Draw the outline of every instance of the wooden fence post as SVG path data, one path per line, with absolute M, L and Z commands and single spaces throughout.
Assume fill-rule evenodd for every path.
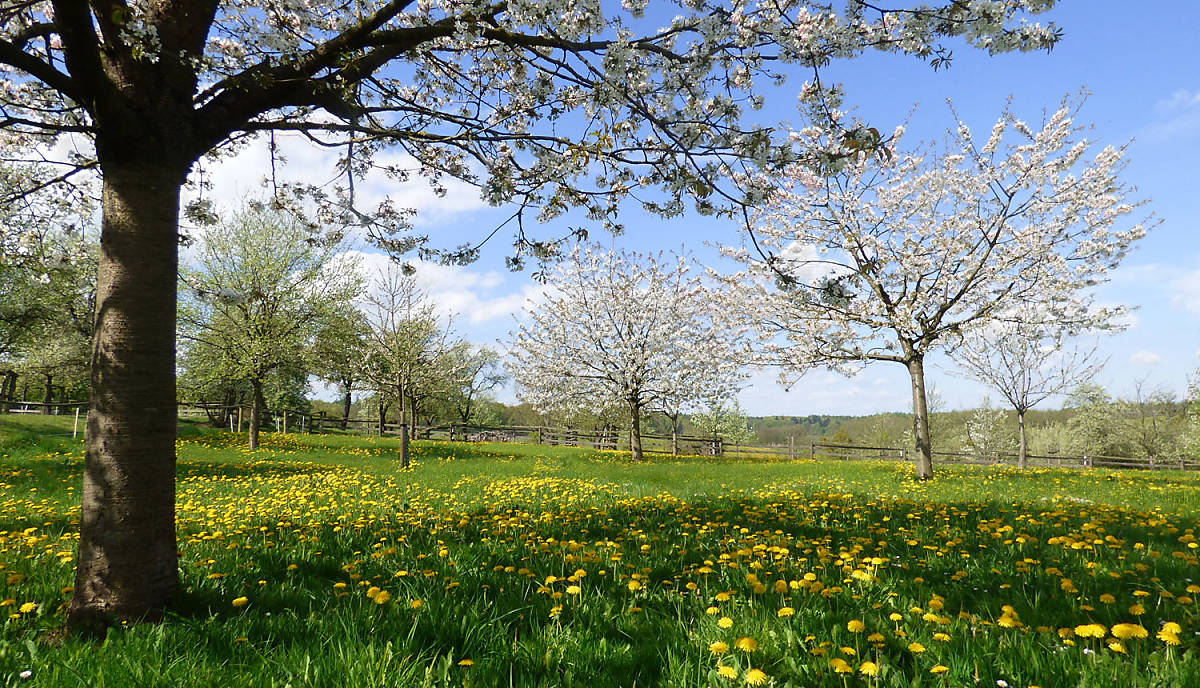
M 242 433 L 243 415 L 243 408 L 239 405 L 238 409 L 237 418 L 237 433 Z
M 788 457 L 790 461 L 794 461 L 796 459 L 795 446 L 795 437 L 790 435 L 789 434 L 788 453 Z
M 810 447 L 809 458 L 811 460 L 815 460 L 815 443 L 810 443 Z

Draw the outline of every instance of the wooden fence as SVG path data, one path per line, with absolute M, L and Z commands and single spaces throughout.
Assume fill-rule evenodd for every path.
M 766 461 L 797 460 L 873 460 L 912 461 L 914 451 L 902 448 L 816 442 L 799 447 L 792 439 L 787 445 L 729 444 L 720 438 L 646 433 L 642 435 L 643 452 L 650 454 L 703 455 Z M 415 428 L 415 436 L 422 439 L 479 442 L 503 442 L 584 447 L 600 450 L 629 450 L 628 431 L 614 429 L 586 430 L 540 426 L 492 426 L 475 424 L 449 423 Z M 1100 455 L 1092 456 L 1032 455 L 1027 457 L 1031 466 L 1055 466 L 1075 468 L 1113 468 L 1143 470 L 1200 470 L 1200 460 L 1183 456 L 1142 458 Z M 263 412 L 264 426 L 280 432 L 318 432 L 343 431 L 380 435 L 381 427 L 377 420 L 347 419 L 291 409 L 268 409 Z M 239 433 L 249 425 L 249 407 L 227 406 L 199 403 L 179 403 L 180 418 L 226 418 L 222 425 Z M 0 405 L 0 413 L 69 415 L 86 413 L 86 402 L 44 403 L 40 402 L 4 400 Z M 985 455 L 969 452 L 933 451 L 934 463 L 990 465 L 1016 464 L 1017 455 L 1008 453 Z M 409 427 L 396 423 L 384 423 L 382 434 L 397 435 Z

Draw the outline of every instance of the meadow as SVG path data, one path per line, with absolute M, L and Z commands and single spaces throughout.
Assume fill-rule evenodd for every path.
M 1185 473 L 941 466 L 934 481 L 916 482 L 905 463 L 810 461 L 763 463 L 692 457 L 653 458 L 637 466 L 619 453 L 520 445 L 417 442 L 414 467 L 400 471 L 392 438 L 269 434 L 258 452 L 244 450 L 244 436 L 180 426 L 177 523 L 184 594 L 165 623 L 112 629 L 102 643 L 64 636 L 59 629 L 72 582 L 82 450 L 66 418 L 0 418 L 0 608 L 6 619 L 0 639 L 0 684 L 36 686 L 793 686 L 806 688 L 951 687 L 1200 686 L 1199 476 Z

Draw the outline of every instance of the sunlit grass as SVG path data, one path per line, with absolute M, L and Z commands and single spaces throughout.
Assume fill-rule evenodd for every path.
M 682 457 L 631 464 L 619 453 L 502 444 L 415 443 L 413 469 L 398 470 L 395 439 L 341 436 L 267 435 L 262 451 L 246 452 L 243 437 L 184 428 L 179 445 L 178 520 L 182 576 L 187 593 L 166 624 L 113 631 L 103 646 L 55 636 L 71 583 L 83 443 L 69 437 L 71 419 L 0 419 L 0 559 L 6 627 L 0 639 L 0 681 L 22 683 L 18 673 L 31 670 L 33 685 L 326 686 L 429 685 L 731 686 L 748 684 L 810 686 L 1200 686 L 1196 519 L 1200 506 L 1200 478 L 1190 474 L 943 466 L 934 482 L 918 483 L 904 464 L 865 462 L 753 463 Z

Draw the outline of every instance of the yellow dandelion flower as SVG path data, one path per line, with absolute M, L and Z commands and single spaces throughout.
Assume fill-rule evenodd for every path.
M 782 618 L 783 617 L 789 617 L 794 616 L 795 612 L 794 608 L 784 606 L 777 611 L 777 616 Z
M 1170 646 L 1176 646 L 1180 644 L 1180 641 L 1177 634 L 1163 629 L 1156 634 L 1156 638 L 1162 642 Z
M 764 684 L 767 679 L 767 675 L 762 671 L 756 668 L 753 668 L 746 672 L 744 679 L 747 685 L 755 686 Z
M 947 672 L 950 669 L 944 665 L 938 664 L 930 669 L 930 673 L 937 675 L 939 675 Z
M 735 647 L 742 652 L 751 653 L 758 649 L 758 643 L 753 637 L 741 637 L 735 641 Z
M 859 667 L 859 672 L 866 676 L 872 677 L 878 675 L 879 668 L 876 663 L 869 661 L 864 661 Z
M 1116 599 L 1112 594 L 1105 593 L 1099 596 L 1099 601 L 1104 604 L 1111 604 L 1115 603 Z
M 724 678 L 734 680 L 737 676 L 737 671 L 733 667 L 725 665 L 719 665 L 717 668 L 717 673 Z
M 1123 642 L 1119 640 L 1114 640 L 1107 643 L 1108 649 L 1114 652 L 1121 654 L 1127 654 L 1126 648 Z
M 918 654 L 924 652 L 926 648 L 921 644 L 917 642 L 913 642 L 908 645 L 908 649 L 912 652 Z
M 728 644 L 722 641 L 715 641 L 710 644 L 708 648 L 710 652 L 717 655 L 721 655 L 727 652 L 729 648 Z
M 469 667 L 474 665 L 474 661 L 468 658 L 465 658 L 458 661 L 456 665 L 463 667 Z
M 1134 638 L 1146 638 L 1149 631 L 1139 624 L 1122 623 L 1114 625 L 1111 629 L 1113 637 L 1123 640 Z
M 865 624 L 860 620 L 856 619 L 851 619 L 847 624 L 847 630 L 853 633 L 858 633 L 862 632 L 865 628 Z
M 22 614 L 30 613 L 34 611 L 38 608 L 38 604 L 33 602 L 27 602 L 20 605 L 18 612 Z
M 829 661 L 830 666 L 835 673 L 853 673 L 853 667 L 841 658 L 835 658 Z
M 566 592 L 569 595 L 579 595 L 581 592 L 581 587 L 577 585 L 572 585 L 567 587 Z
M 247 597 L 243 596 L 242 597 L 238 597 L 232 600 L 232 606 L 236 608 L 243 607 L 247 605 L 249 601 Z
M 733 624 L 733 620 L 729 617 L 721 617 L 717 622 L 718 627 L 723 629 L 727 629 L 731 628 Z
M 1133 604 L 1128 608 L 1128 612 L 1132 615 L 1137 616 L 1143 615 L 1145 613 L 1145 609 L 1142 605 L 1138 604 Z

